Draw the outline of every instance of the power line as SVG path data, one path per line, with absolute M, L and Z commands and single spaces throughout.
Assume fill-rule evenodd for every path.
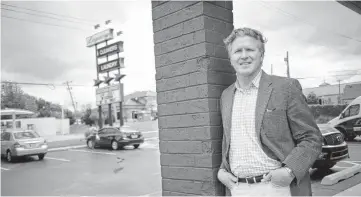
M 274 9 L 279 12 L 285 15 L 290 16 L 296 20 L 300 21 L 306 24 L 310 25 L 319 29 L 321 29 L 321 28 L 313 24 L 308 21 L 294 15 L 279 8 L 275 6 L 272 6 L 261 0 L 262 1 L 259 1 L 263 6 Z M 349 36 L 336 32 L 332 31 L 328 29 L 329 30 L 322 30 L 325 32 L 332 33 L 338 36 L 355 41 L 361 43 L 361 40 L 359 40 L 355 38 Z
M 25 82 L 21 82 L 5 81 L 1 81 L 1 83 L 9 83 L 23 85 L 30 85 L 45 86 L 68 86 L 65 84 L 61 84 L 45 83 L 39 83 Z M 74 86 L 84 87 L 93 86 L 91 85 L 81 85 L 77 84 L 79 85 L 73 84 L 75 85 L 71 85 Z
M 79 18 L 67 15 L 63 15 L 55 13 L 42 11 L 40 10 L 31 9 L 17 6 L 3 3 L 0 4 L 11 7 L 18 8 L 26 10 L 35 12 L 40 13 L 48 14 L 57 16 L 69 18 L 78 20 L 82 21 L 87 22 L 91 25 L 94 23 L 96 23 L 95 21 Z
M 50 26 L 60 27 L 70 29 L 85 31 L 89 32 L 91 30 L 89 30 L 73 27 L 61 25 L 58 25 L 50 23 L 46 23 L 30 20 L 20 18 L 12 17 L 4 15 L 1 15 L 1 17 L 17 20 L 22 21 L 34 23 Z
M 16 10 L 5 8 L 0 8 L 7 11 L 9 11 L 19 13 L 31 15 L 41 17 L 52 19 L 56 20 L 69 22 L 81 24 L 89 26 L 92 26 L 88 24 L 89 23 L 75 21 L 73 20 L 63 19 L 49 16 L 33 13 L 24 12 Z

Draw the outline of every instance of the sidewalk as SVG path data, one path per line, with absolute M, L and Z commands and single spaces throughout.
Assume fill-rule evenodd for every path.
M 47 136 L 43 137 L 48 141 L 46 142 L 54 142 L 65 141 L 70 140 L 83 139 L 85 138 L 83 133 L 77 133 L 79 134 L 75 134 L 59 135 L 51 136 Z
M 361 196 L 361 184 L 357 184 L 359 185 L 356 185 L 335 195 L 333 196 Z

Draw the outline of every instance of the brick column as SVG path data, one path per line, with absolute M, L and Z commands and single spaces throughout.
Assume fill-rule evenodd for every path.
M 219 104 L 219 99 L 223 90 L 235 80 L 235 74 L 229 63 L 227 53 L 222 40 L 231 33 L 233 26 L 232 1 L 216 1 L 212 2 L 200 1 L 195 2 L 187 1 L 152 1 L 152 7 L 157 93 L 160 137 L 160 152 L 163 196 L 186 195 L 224 195 L 224 189 L 217 179 L 217 174 L 221 159 L 221 147 L 222 131 Z

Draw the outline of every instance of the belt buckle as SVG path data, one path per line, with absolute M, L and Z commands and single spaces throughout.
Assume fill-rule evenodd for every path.
M 247 184 L 251 184 L 248 182 L 248 178 L 251 178 L 253 176 L 246 176 L 245 179 Z

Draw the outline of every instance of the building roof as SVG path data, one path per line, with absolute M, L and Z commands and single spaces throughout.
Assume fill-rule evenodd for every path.
M 346 85 L 342 99 L 348 100 L 350 99 L 354 99 L 360 96 L 361 96 L 361 84 L 354 84 L 352 85 Z
M 306 97 L 309 93 L 313 92 L 317 95 L 315 96 L 321 96 L 334 95 L 338 95 L 339 93 L 339 86 L 338 84 L 334 84 L 334 85 L 323 86 L 311 88 L 305 88 L 303 89 L 303 93 Z M 342 94 L 344 93 L 344 89 L 346 86 L 347 85 L 357 84 L 361 84 L 361 82 L 354 82 L 352 83 L 348 83 L 340 84 L 340 94 Z
M 127 100 L 131 100 L 132 98 L 147 97 L 156 97 L 157 95 L 157 93 L 156 92 L 148 91 L 138 91 L 127 95 L 124 97 L 124 101 L 127 102 Z
M 8 108 L 4 108 L 6 109 L 1 109 L 0 111 L 1 115 L 14 115 L 12 114 L 19 115 L 30 115 L 34 114 L 34 112 L 26 110 L 20 109 Z

